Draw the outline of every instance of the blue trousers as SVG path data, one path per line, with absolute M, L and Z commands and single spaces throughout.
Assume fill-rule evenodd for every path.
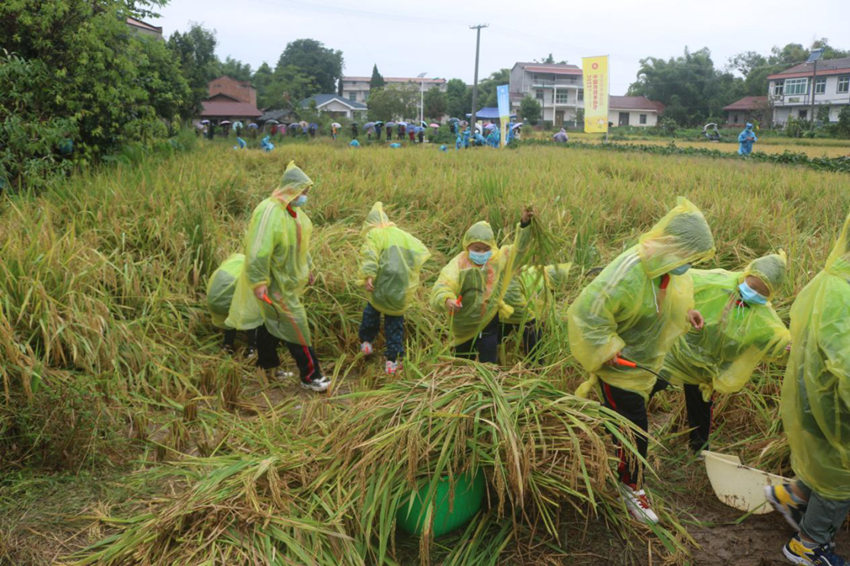
M 386 358 L 390 361 L 396 361 L 404 356 L 404 316 L 398 316 L 384 315 L 384 330 L 386 345 Z M 359 338 L 361 342 L 373 342 L 380 330 L 381 313 L 372 306 L 371 304 L 367 303 L 363 312 L 361 324 L 359 330 Z

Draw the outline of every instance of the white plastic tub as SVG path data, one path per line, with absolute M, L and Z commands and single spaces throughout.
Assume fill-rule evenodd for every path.
M 703 451 L 706 470 L 711 485 L 717 497 L 724 503 L 736 509 L 757 514 L 765 514 L 774 510 L 767 501 L 764 494 L 764 487 L 768 485 L 777 485 L 788 481 L 786 478 L 743 465 L 737 456 L 717 453 L 709 451 Z

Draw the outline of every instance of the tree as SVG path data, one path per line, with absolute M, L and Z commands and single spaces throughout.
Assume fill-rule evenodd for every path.
M 215 53 L 216 41 L 214 32 L 195 24 L 185 33 L 175 32 L 169 37 L 167 45 L 177 59 L 191 90 L 191 99 L 183 106 L 182 115 L 187 118 L 196 115 L 201 108 L 201 102 L 208 97 L 208 82 L 215 78 L 219 68 L 219 63 Z
M 159 42 L 141 37 L 131 32 L 125 22 L 128 15 L 141 16 L 134 6 L 146 9 L 161 2 L 109 0 L 70 0 L 44 3 L 38 0 L 5 0 L 0 6 L 0 78 L 0 138 L 4 147 L 0 154 L 0 175 L 11 185 L 38 185 L 71 162 L 84 165 L 120 148 L 124 144 L 167 134 L 163 121 L 173 119 L 175 110 L 184 104 L 189 90 L 171 54 Z M 59 158 L 54 154 L 59 139 L 73 143 L 73 152 Z
M 665 103 L 665 115 L 684 125 L 696 125 L 702 123 L 707 117 L 719 114 L 721 108 L 739 98 L 743 92 L 742 80 L 728 73 L 720 73 L 715 69 L 708 48 L 703 48 L 692 53 L 686 48 L 683 56 L 666 60 L 651 57 L 640 59 L 641 66 L 638 72 L 638 80 L 629 87 L 628 95 L 643 95 L 652 100 Z
M 383 87 L 385 86 L 386 82 L 383 77 L 379 72 L 376 64 L 374 63 L 369 85 L 370 90 Z
M 386 121 L 401 118 L 409 118 L 418 115 L 419 92 L 415 85 L 409 84 L 407 85 L 392 85 L 372 91 L 367 103 L 369 119 Z
M 539 102 L 534 98 L 527 95 L 522 100 L 520 104 L 520 113 L 522 117 L 522 121 L 530 123 L 532 125 L 536 125 L 540 118 L 542 113 L 542 108 Z
M 257 92 L 257 104 L 260 109 L 271 108 L 276 95 L 273 92 L 274 74 L 270 66 L 264 61 L 254 73 L 251 78 L 251 82 Z
M 440 91 L 439 87 L 435 86 L 424 93 L 424 111 L 423 109 L 424 116 L 438 120 L 447 112 L 447 98 L 446 93 Z
M 447 83 L 446 99 L 447 103 L 446 113 L 453 117 L 464 118 L 466 113 L 471 112 L 471 91 L 463 81 L 459 79 L 450 79 Z
M 836 130 L 839 135 L 846 138 L 850 138 L 850 106 L 845 105 L 839 114 L 838 121 L 836 125 Z
M 336 82 L 341 79 L 343 64 L 342 51 L 326 48 L 321 42 L 311 39 L 299 39 L 288 43 L 278 61 L 276 70 L 292 67 L 302 75 L 310 78 L 320 92 L 325 93 L 332 93 L 336 91 Z
M 240 81 L 251 81 L 252 75 L 250 64 L 243 63 L 228 56 L 224 62 L 219 64 L 219 68 L 216 74 L 219 76 L 224 75 Z
M 488 77 L 480 82 L 478 86 L 478 103 L 479 109 L 485 107 L 494 107 L 498 105 L 497 96 L 497 86 L 510 83 L 510 69 L 504 68 L 493 73 Z

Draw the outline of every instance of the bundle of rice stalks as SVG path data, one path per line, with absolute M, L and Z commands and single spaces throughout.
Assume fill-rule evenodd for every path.
M 622 522 L 625 511 L 611 499 L 605 483 L 613 479 L 608 434 L 616 435 L 628 451 L 634 452 L 627 423 L 600 405 L 564 394 L 539 375 L 518 367 L 506 372 L 468 361 L 430 363 L 427 373 L 409 365 L 405 372 L 414 378 L 390 383 L 379 389 L 325 400 L 306 400 L 299 416 L 288 407 L 274 424 L 262 418 L 253 432 L 246 429 L 233 456 L 186 460 L 174 466 L 191 487 L 175 498 L 152 501 L 147 512 L 133 518 L 110 520 L 125 529 L 89 548 L 80 564 L 169 563 L 219 562 L 277 564 L 297 563 L 390 564 L 409 561 L 416 553 L 423 564 L 437 557 L 445 564 L 498 563 L 502 552 L 529 557 L 543 547 L 561 549 L 562 517 L 603 517 L 627 537 L 639 528 Z M 483 509 L 461 530 L 433 544 L 434 496 L 438 483 L 449 480 L 451 501 L 455 483 L 462 474 L 485 474 L 489 487 Z M 417 550 L 396 535 L 397 513 L 410 503 L 410 493 L 424 488 L 427 519 Z

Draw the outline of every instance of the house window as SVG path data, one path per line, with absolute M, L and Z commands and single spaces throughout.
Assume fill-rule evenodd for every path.
M 784 93 L 786 96 L 791 95 L 804 95 L 808 93 L 808 78 L 795 78 L 793 79 L 786 79 L 784 82 Z
M 578 89 L 577 92 L 577 101 L 579 102 L 583 102 L 584 98 L 584 93 L 583 89 Z
M 639 117 L 639 122 L 641 125 L 645 125 L 647 122 L 647 115 L 645 114 L 640 114 Z
M 784 87 L 784 82 L 782 81 L 778 81 L 773 84 L 773 94 L 776 96 L 781 96 L 783 95 Z
M 536 99 L 540 101 L 543 101 L 544 97 L 544 93 L 543 89 L 536 89 L 535 94 Z
M 357 101 L 357 92 L 355 91 L 353 91 L 349 93 L 348 98 L 352 101 Z
M 840 76 L 838 79 L 837 89 L 837 93 L 848 93 L 850 90 L 850 75 L 845 76 Z
M 561 91 L 556 91 L 555 100 L 556 104 L 566 104 L 568 101 L 568 91 L 564 90 L 559 90 Z
M 815 78 L 814 88 L 815 94 L 824 94 L 826 90 L 826 78 Z
M 807 118 L 807 110 L 803 109 L 800 109 L 798 112 L 798 118 L 801 120 L 806 120 Z

